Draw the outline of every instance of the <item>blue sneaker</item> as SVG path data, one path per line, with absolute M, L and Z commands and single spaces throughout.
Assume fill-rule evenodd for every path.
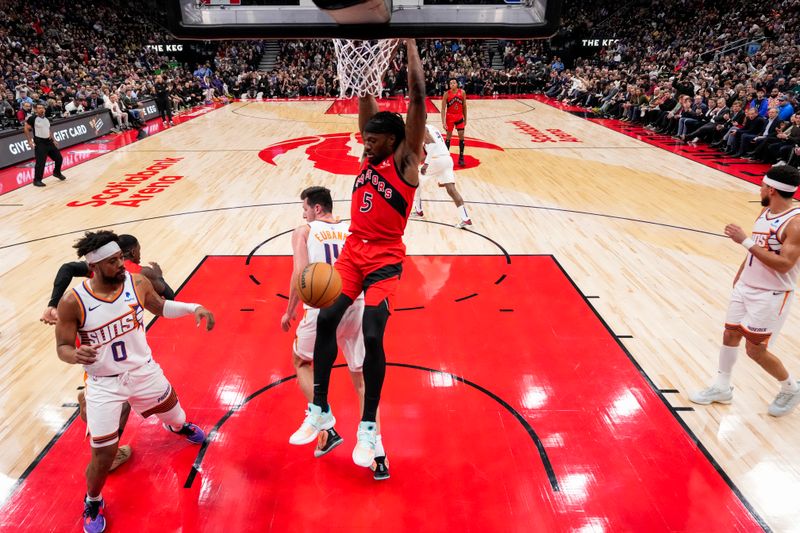
M 192 423 L 186 422 L 180 430 L 176 431 L 172 429 L 169 425 L 163 424 L 164 428 L 173 433 L 174 433 L 186 436 L 186 440 L 193 444 L 202 444 L 205 439 L 205 434 L 200 427 Z
M 106 527 L 106 521 L 104 515 L 104 500 L 102 499 L 96 502 L 84 500 L 83 525 L 83 531 L 86 533 L 99 533 L 104 531 Z
M 376 439 L 376 423 L 363 421 L 359 423 L 357 434 L 357 442 L 352 454 L 352 457 L 355 464 L 366 468 L 371 466 L 375 457 Z
M 332 429 L 336 422 L 336 420 L 329 405 L 327 412 L 322 413 L 321 407 L 309 402 L 305 419 L 299 428 L 289 437 L 289 443 L 295 445 L 302 445 L 310 443 L 317 439 L 321 431 Z

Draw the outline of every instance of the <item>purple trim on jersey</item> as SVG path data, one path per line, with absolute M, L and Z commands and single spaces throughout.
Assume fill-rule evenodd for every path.
M 81 307 L 83 312 L 82 314 L 83 318 L 81 322 L 78 327 L 79 328 L 83 327 L 85 323 L 85 321 L 87 317 L 87 311 L 86 307 L 81 298 L 77 290 L 73 288 L 72 290 L 76 297 Z

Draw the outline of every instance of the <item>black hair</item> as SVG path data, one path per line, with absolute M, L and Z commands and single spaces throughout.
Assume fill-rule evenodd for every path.
M 112 231 L 104 230 L 93 232 L 86 232 L 84 236 L 76 242 L 72 247 L 76 249 L 78 257 L 83 257 L 88 253 L 94 251 L 111 242 L 117 242 L 119 245 L 119 237 Z
M 42 107 L 46 107 L 44 103 L 39 102 L 35 104 L 35 107 L 42 106 Z
M 384 134 L 391 134 L 395 136 L 395 141 L 391 150 L 395 151 L 405 137 L 405 124 L 400 114 L 388 111 L 380 111 L 374 115 L 369 120 L 364 127 L 364 132 Z
M 766 174 L 766 177 L 781 183 L 794 187 L 800 186 L 800 171 L 794 167 L 787 165 L 783 165 L 781 166 L 774 166 L 769 169 Z M 776 192 L 782 197 L 788 199 L 792 198 L 796 192 L 789 192 L 776 189 Z
M 320 205 L 325 212 L 328 213 L 332 212 L 333 203 L 330 190 L 321 186 L 313 186 L 307 188 L 302 191 L 300 196 L 301 200 L 308 200 L 309 206 Z
M 126 257 L 134 247 L 139 243 L 136 237 L 132 235 L 128 234 L 120 234 L 118 237 L 118 242 L 123 253 Z
M 456 81 L 458 84 L 458 79 L 456 77 L 452 76 L 448 78 L 448 84 L 451 81 Z

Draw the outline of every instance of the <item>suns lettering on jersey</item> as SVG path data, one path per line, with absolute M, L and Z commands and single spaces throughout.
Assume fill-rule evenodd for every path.
M 753 233 L 751 238 L 752 238 L 755 244 L 759 247 L 764 248 L 770 251 L 777 252 L 779 250 L 772 250 L 768 244 L 769 238 L 772 235 L 761 233 Z
M 123 315 L 104 325 L 92 330 L 80 331 L 81 344 L 106 344 L 130 332 L 144 327 L 143 319 L 144 317 L 144 311 L 142 307 L 137 304 L 129 304 L 130 310 L 127 314 Z

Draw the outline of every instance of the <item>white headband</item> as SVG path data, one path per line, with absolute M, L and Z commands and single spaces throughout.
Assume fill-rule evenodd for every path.
M 89 264 L 95 264 L 121 251 L 121 249 L 116 241 L 112 241 L 93 251 L 86 253 L 84 257 Z
M 798 187 L 783 183 L 776 180 L 772 179 L 765 175 L 763 179 L 763 184 L 781 191 L 786 192 L 793 192 L 797 191 Z

